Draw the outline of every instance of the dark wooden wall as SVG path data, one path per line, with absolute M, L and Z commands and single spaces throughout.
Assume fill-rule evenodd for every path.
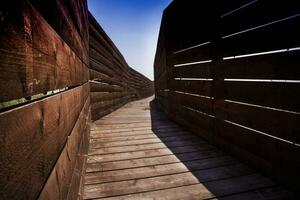
M 109 113 L 130 101 L 147 97 L 153 95 L 153 82 L 141 74 L 130 68 L 117 48 L 91 14 L 89 14 L 90 28 L 90 40 L 89 45 L 90 57 L 91 101 L 91 111 L 93 120 L 97 119 Z
M 299 44 L 300 6 L 299 1 L 271 1 L 267 0 L 257 1 L 240 0 L 228 1 L 208 1 L 174 0 L 164 12 L 160 32 L 155 61 L 155 99 L 160 106 L 172 119 L 199 134 L 212 143 L 232 153 L 271 177 L 280 181 L 296 190 L 300 190 L 300 142 L 299 138 L 300 130 L 300 69 L 299 64 L 300 53 Z M 260 55 L 248 55 L 261 52 Z
M 24 1 L 13 0 L 1 2 L 0 12 L 1 16 L 0 29 L 0 102 L 8 101 L 20 98 L 43 94 L 60 89 L 64 90 L 32 101 L 0 112 L 0 199 L 65 199 L 74 199 L 78 194 L 84 158 L 87 152 L 90 114 L 90 91 L 88 66 L 89 62 L 88 49 L 88 17 L 86 1 L 76 0 L 67 0 L 63 1 L 57 0 L 43 2 L 36 0 Z
M 91 118 L 91 106 L 94 119 L 103 115 L 131 100 L 151 95 L 152 82 L 140 74 L 129 68 L 120 53 L 94 19 L 88 13 L 86 0 L 10 0 L 0 2 L 0 102 L 12 101 L 25 97 L 33 100 L 4 109 L 0 110 L 0 199 L 76 199 L 80 192 L 81 178 L 87 153 L 89 137 L 89 125 Z M 89 26 L 89 17 L 92 22 Z

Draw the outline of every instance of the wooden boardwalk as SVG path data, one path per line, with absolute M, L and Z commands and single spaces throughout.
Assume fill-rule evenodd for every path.
M 293 199 L 292 194 L 272 181 L 223 152 L 208 144 L 197 136 L 182 129 L 175 124 L 167 120 L 164 115 L 150 105 L 151 98 L 130 103 L 118 110 L 92 124 L 89 153 L 87 161 L 83 199 L 181 199 L 250 199 Z

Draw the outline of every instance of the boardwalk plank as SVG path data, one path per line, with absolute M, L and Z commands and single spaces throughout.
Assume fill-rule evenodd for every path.
M 277 199 L 286 199 L 293 196 L 288 191 L 279 187 L 279 191 L 275 192 L 276 184 L 240 162 L 209 144 L 204 140 L 178 127 L 163 117 L 158 117 L 162 114 L 149 107 L 150 98 L 131 103 L 95 122 L 92 126 L 89 154 L 87 160 L 83 199 L 110 199 L 114 200 L 127 199 L 160 199 L 164 200 L 185 199 L 190 200 L 197 199 L 252 199 Z

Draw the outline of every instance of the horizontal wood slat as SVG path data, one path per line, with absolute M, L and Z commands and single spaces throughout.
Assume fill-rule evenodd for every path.
M 206 81 L 188 80 L 173 80 L 171 83 L 172 90 L 176 91 L 180 91 L 182 92 L 196 94 L 206 96 L 212 96 L 212 81 Z
M 171 98 L 173 103 L 182 105 L 208 114 L 213 114 L 213 99 L 199 96 L 193 95 L 191 95 L 187 93 L 173 92 L 171 92 L 170 97 Z
M 300 106 L 298 102 L 300 102 L 300 83 L 293 83 L 285 82 L 287 83 L 275 82 L 253 82 L 225 81 L 224 86 L 225 84 L 225 98 L 231 100 L 265 106 L 287 110 L 294 111 L 300 111 Z
M 217 126 L 218 129 L 223 131 L 219 131 L 220 137 L 215 139 L 218 141 L 217 144 L 232 152 L 239 157 L 244 159 L 247 163 L 251 164 L 268 175 L 276 178 L 284 183 L 289 183 L 296 186 L 299 186 L 299 179 L 294 179 L 290 177 L 295 176 L 299 176 L 299 171 L 300 163 L 298 159 L 300 148 L 290 143 L 284 142 L 286 141 L 275 140 L 271 137 L 266 136 L 251 130 L 231 124 L 227 122 L 220 122 Z
M 235 123 L 257 130 L 273 136 L 277 137 L 300 144 L 299 135 L 299 128 L 298 124 L 300 123 L 300 114 L 293 113 L 276 110 L 260 107 L 231 102 L 225 102 L 221 107 L 223 113 L 221 117 L 225 120 L 228 120 Z
M 237 59 L 225 60 L 220 66 L 217 72 L 218 76 L 223 78 L 232 79 L 264 79 L 287 80 L 300 80 L 300 70 L 298 66 L 298 62 L 300 54 L 298 50 L 293 52 L 285 52 L 276 54 L 262 55 L 250 57 L 241 58 Z
M 300 5 L 298 1 L 288 0 L 284 2 L 272 2 L 272 6 L 269 6 L 272 1 L 256 1 L 252 4 L 222 18 L 222 35 L 226 35 L 248 29 L 255 27 L 288 17 L 299 13 L 299 7 Z M 235 5 L 231 5 L 223 14 L 229 13 L 229 12 L 248 4 L 250 1 L 245 1 Z M 265 15 L 265 10 L 268 6 L 268 15 Z
M 84 134 L 87 134 L 86 130 L 89 114 L 90 101 L 88 97 L 83 107 L 75 125 L 71 133 L 68 138 L 66 143 L 47 181 L 40 194 L 39 199 L 67 199 L 68 193 L 71 188 L 69 187 L 71 183 L 72 179 L 72 174 L 77 173 L 75 170 L 76 163 L 78 160 L 78 156 L 82 150 L 83 147 L 82 142 L 84 138 Z M 78 182 L 78 186 L 80 185 Z
M 56 161 L 60 155 L 62 149 L 77 120 L 80 112 L 89 94 L 89 83 L 75 88 L 21 107 L 1 113 L 0 116 L 0 124 L 2 135 L 0 150 L 1 159 L 0 166 L 1 176 L 0 185 L 2 198 L 16 199 L 25 198 L 29 199 L 36 198 L 48 177 Z
M 1 68 L 2 70 L 0 78 L 0 93 L 1 91 L 0 101 L 2 102 L 47 92 L 48 91 L 81 84 L 89 80 L 89 75 L 87 67 L 45 20 L 29 3 L 25 2 L 13 4 L 13 1 L 5 3 L 3 10 L 7 13 L 3 28 L 4 32 L 0 37 L 0 41 L 1 45 L 0 50 Z
M 119 86 L 115 85 L 111 85 L 106 83 L 96 82 L 90 82 L 91 87 L 91 91 L 94 92 L 119 92 L 123 91 L 123 88 Z
M 42 3 L 38 0 L 29 0 L 35 8 L 51 26 L 61 37 L 70 47 L 75 54 L 88 66 L 88 16 L 87 3 L 86 1 L 76 0 L 62 1 L 56 0 L 50 1 L 46 1 Z M 48 11 L 51 10 L 51 12 Z
M 212 78 L 212 75 L 210 63 L 202 63 L 204 64 L 199 64 L 186 66 L 176 67 L 173 70 L 174 78 Z
M 206 45 L 189 49 L 183 49 L 182 51 L 174 52 L 171 59 L 173 64 L 180 64 L 196 62 L 208 60 L 210 60 L 210 45 L 208 44 Z
M 223 47 L 222 56 L 232 56 L 270 51 L 291 48 L 300 47 L 300 41 L 298 37 L 299 33 L 299 30 L 294 28 L 300 23 L 300 16 L 288 20 L 284 21 L 268 26 L 261 28 L 256 29 L 226 38 L 222 40 L 223 44 L 222 45 Z

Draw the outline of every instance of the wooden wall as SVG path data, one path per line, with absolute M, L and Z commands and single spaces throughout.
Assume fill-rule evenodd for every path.
M 141 74 L 130 68 L 117 48 L 91 14 L 89 14 L 89 18 L 90 24 L 89 28 L 90 38 L 89 43 L 90 61 L 91 97 L 91 111 L 93 120 L 97 119 L 109 113 L 130 101 L 147 97 L 153 95 L 153 82 Z
M 157 103 L 172 119 L 202 136 L 212 143 L 235 155 L 271 177 L 278 180 L 297 191 L 300 189 L 300 142 L 299 138 L 300 130 L 300 91 L 299 44 L 300 6 L 298 1 L 289 0 L 285 1 L 249 1 L 245 0 L 227 1 L 203 1 L 174 0 L 164 12 L 160 32 L 155 61 L 155 98 Z
M 91 118 L 96 119 L 131 101 L 152 95 L 153 85 L 152 81 L 130 68 L 116 47 L 88 11 L 86 0 L 50 0 L 46 1 L 34 0 L 12 0 L 0 2 L 0 14 L 0 102 L 8 102 L 23 98 L 33 100 L 0 110 L 0 199 L 75 199 L 81 195 L 82 174 L 84 170 L 89 139 L 89 125 Z
M 8 101 L 31 96 L 48 93 L 59 89 L 63 91 L 42 97 L 0 112 L 0 199 L 74 199 L 78 194 L 79 186 L 85 155 L 87 153 L 90 115 L 90 90 L 88 65 L 89 61 L 88 50 L 88 17 L 86 0 L 61 0 L 43 1 L 33 0 L 27 1 L 11 0 L 1 2 L 0 12 L 1 17 L 0 24 L 0 102 Z

